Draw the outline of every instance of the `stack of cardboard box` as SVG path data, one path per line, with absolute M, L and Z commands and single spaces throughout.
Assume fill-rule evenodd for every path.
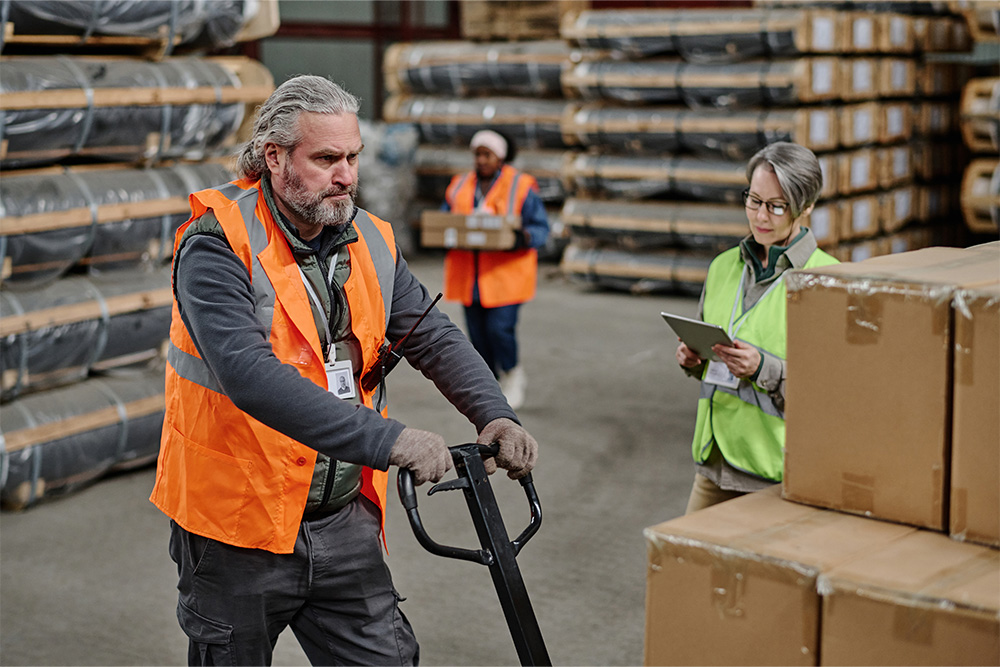
M 646 529 L 649 557 L 645 664 L 774 664 L 833 665 L 1000 664 L 1000 418 L 1000 242 L 972 248 L 930 248 L 788 275 L 788 368 L 785 469 L 782 485 Z

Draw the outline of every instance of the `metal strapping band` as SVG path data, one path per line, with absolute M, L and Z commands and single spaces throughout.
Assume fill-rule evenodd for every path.
M 99 21 L 104 0 L 93 0 L 93 4 L 88 23 L 80 38 L 80 43 L 85 43 L 91 36 L 96 28 Z
M 120 422 L 119 436 L 115 454 L 115 463 L 119 462 L 125 450 L 128 436 L 128 418 L 127 411 L 124 404 L 120 398 L 113 390 L 100 380 L 94 379 L 89 383 L 98 389 L 109 401 L 115 408 L 118 414 Z
M 172 251 L 172 241 L 170 238 L 170 231 L 173 214 L 166 213 L 161 216 L 160 243 L 159 253 L 155 261 L 163 261 L 168 256 L 167 251 L 168 247 Z M 161 198 L 165 200 L 170 198 L 170 193 L 163 179 L 159 169 L 148 169 L 143 172 L 148 176 L 155 186 Z
M 91 217 L 91 223 L 89 229 L 89 237 L 81 254 L 85 254 L 91 250 L 96 234 L 96 227 L 99 221 L 99 209 L 98 204 L 90 188 L 81 175 L 72 170 L 68 167 L 64 167 L 63 172 L 77 186 L 87 203 Z
M 159 157 L 163 156 L 168 147 L 166 144 L 167 139 L 170 135 L 173 112 L 173 105 L 169 104 L 161 104 L 161 109 L 159 139 L 155 155 L 146 155 L 146 157 Z M 148 63 L 149 70 L 163 91 L 169 88 L 169 84 L 158 63 Z M 177 70 L 173 63 L 168 61 L 162 65 Z
M 72 150 L 73 155 L 77 154 L 85 145 L 90 133 L 93 123 L 94 109 L 94 92 L 85 74 L 73 60 L 65 56 L 61 55 L 56 59 L 63 64 L 75 78 L 83 90 L 87 100 L 87 106 L 82 128 L 76 143 Z
M 0 3 L 0 26 L 7 26 L 11 0 L 3 0 Z M 5 31 L 0 28 L 0 50 L 1 52 L 5 44 Z M 2 488 L 4 484 L 0 483 L 0 488 Z M 2 128 L 2 123 L 0 123 L 0 128 Z
M 29 481 L 29 497 L 26 505 L 32 505 L 37 498 L 36 489 L 40 475 L 42 450 L 41 443 L 36 443 L 27 448 L 24 456 L 30 457 L 32 468 L 31 477 Z M 19 411 L 24 418 L 28 428 L 35 428 L 39 425 L 33 414 L 22 402 L 14 401 L 10 405 Z M 4 471 L 0 474 L 1 488 L 5 487 L 9 470 L 6 465 Z M 9 456 L 4 445 L 3 459 L 9 466 Z
M 392 252 L 383 236 L 365 211 L 359 209 L 355 222 L 368 247 L 375 269 L 383 299 L 385 324 L 387 328 L 391 311 L 395 273 L 395 263 L 392 256 Z
M 110 320 L 110 313 L 107 304 L 100 291 L 90 281 L 86 281 L 86 287 L 85 292 L 93 295 L 101 313 L 101 317 L 96 341 L 93 347 L 91 358 L 86 362 L 83 372 L 85 376 L 91 367 L 100 359 L 104 352 L 107 343 Z
M 18 347 L 18 370 L 17 375 L 13 389 L 13 397 L 19 396 L 23 383 L 23 379 L 27 375 L 28 355 L 28 332 L 22 332 L 16 335 Z M 19 316 L 24 314 L 25 312 L 19 301 L 13 293 L 8 291 L 2 291 L 0 295 L 5 298 L 10 303 L 15 315 Z
M 518 172 L 515 176 L 510 188 L 507 205 L 507 215 L 514 215 L 517 189 L 518 185 L 522 173 Z
M 176 33 L 177 23 L 179 12 L 180 2 L 176 0 L 170 3 L 170 14 L 168 28 L 167 42 L 163 54 L 164 56 L 168 56 L 172 53 L 174 46 L 174 40 Z
M 216 378 L 204 361 L 179 349 L 172 342 L 168 345 L 167 356 L 167 361 L 177 374 L 181 377 L 208 390 L 221 394 L 223 392 Z

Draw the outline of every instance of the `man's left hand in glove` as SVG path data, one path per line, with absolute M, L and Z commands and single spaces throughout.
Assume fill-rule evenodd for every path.
M 493 474 L 498 466 L 508 471 L 508 477 L 515 480 L 525 476 L 533 469 L 537 460 L 538 445 L 535 439 L 522 427 L 508 418 L 498 418 L 488 423 L 479 434 L 477 444 L 488 445 L 499 442 L 500 449 L 496 457 L 484 460 L 484 464 L 488 474 Z

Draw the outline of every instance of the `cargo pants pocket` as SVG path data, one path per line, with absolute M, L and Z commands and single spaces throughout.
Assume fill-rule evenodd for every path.
M 189 639 L 188 664 L 205 666 L 212 665 L 237 665 L 236 651 L 233 639 L 233 626 L 209 619 L 192 610 L 182 602 L 178 601 L 177 615 L 180 626 Z

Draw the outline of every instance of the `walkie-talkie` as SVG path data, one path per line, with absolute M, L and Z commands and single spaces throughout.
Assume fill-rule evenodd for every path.
M 394 368 L 402 358 L 402 349 L 409 337 L 444 294 L 439 293 L 406 335 L 391 345 L 387 343 L 381 348 L 378 359 L 371 369 L 361 377 L 362 388 L 369 392 L 373 391 L 378 385 Z

